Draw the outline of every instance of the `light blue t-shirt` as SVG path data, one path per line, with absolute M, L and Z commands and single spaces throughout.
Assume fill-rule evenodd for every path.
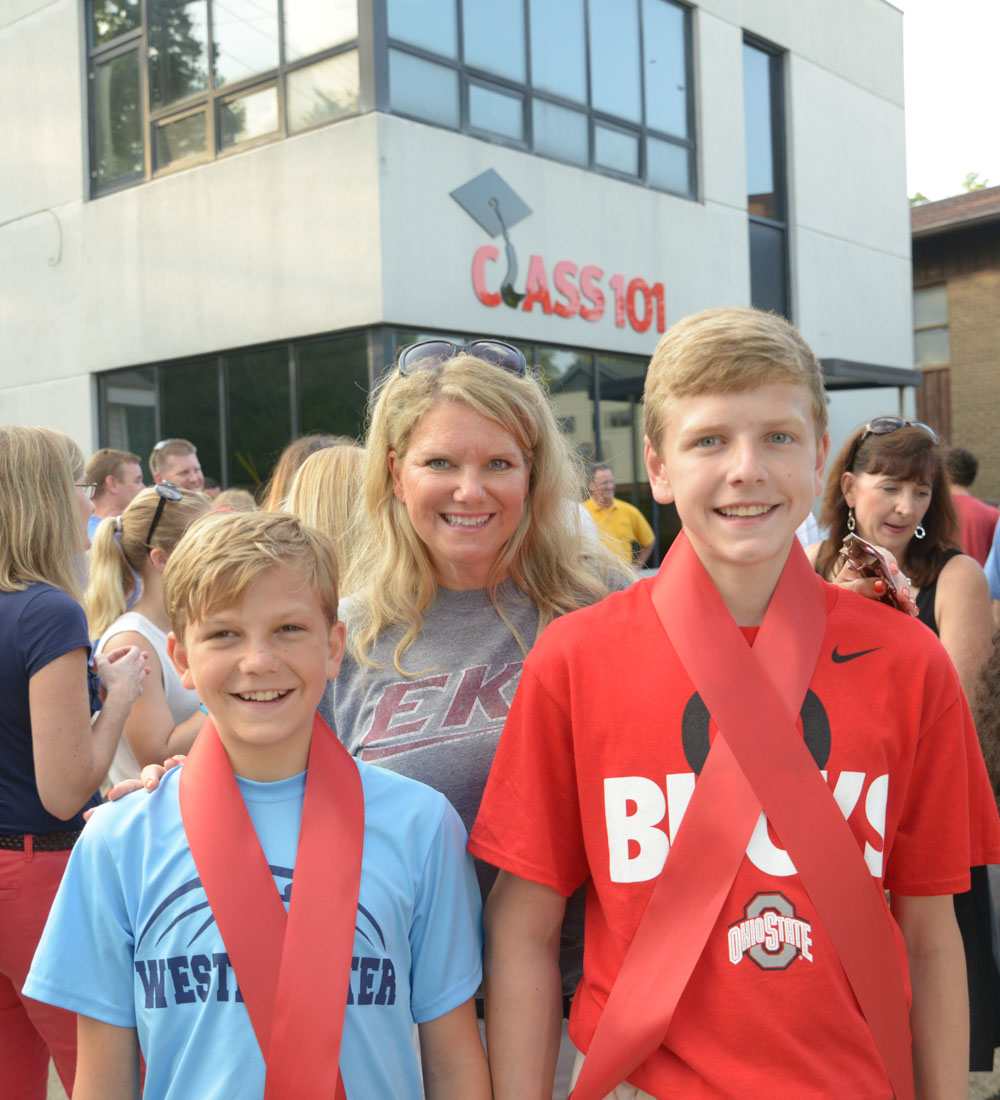
M 234 975 L 190 854 L 178 809 L 179 769 L 174 769 L 151 796 L 141 792 L 97 811 L 75 846 L 24 988 L 25 995 L 116 1026 L 136 1028 L 147 1067 L 144 1100 L 250 1100 L 264 1096 L 264 1062 Z M 364 851 L 354 947 L 341 1054 L 345 1088 L 349 1097 L 415 1100 L 424 1096 L 412 1025 L 438 1018 L 473 996 L 481 980 L 481 900 L 460 819 L 442 795 L 415 781 L 356 761 L 362 776 L 365 805 Z M 238 782 L 281 896 L 289 903 L 305 785 L 305 774 L 275 783 Z M 321 1013 L 334 993 L 326 988 L 301 990 Z M 330 859 L 336 858 L 337 840 L 330 838 Z
M 1000 601 L 1000 523 L 998 523 L 994 536 L 993 543 L 984 568 L 989 585 L 991 599 Z
M 105 517 L 100 516 L 95 513 L 88 518 L 87 525 L 88 539 L 92 542 L 96 534 L 98 527 Z

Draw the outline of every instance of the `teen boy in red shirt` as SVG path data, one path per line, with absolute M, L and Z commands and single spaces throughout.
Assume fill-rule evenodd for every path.
M 967 1026 L 964 960 L 950 895 L 968 888 L 968 867 L 1000 858 L 1000 829 L 964 697 L 949 660 L 933 635 L 896 611 L 814 578 L 793 535 L 818 491 L 827 450 L 826 409 L 819 364 L 796 330 L 779 317 L 750 310 L 713 310 L 678 322 L 659 343 L 646 381 L 646 463 L 655 499 L 676 504 L 685 528 L 658 576 L 552 624 L 529 655 L 470 841 L 472 853 L 502 869 L 487 906 L 487 1031 L 496 1100 L 549 1097 L 559 1032 L 558 934 L 567 896 L 588 883 L 584 976 L 574 999 L 569 1033 L 580 1051 L 574 1100 L 624 1097 L 961 1098 L 966 1090 Z

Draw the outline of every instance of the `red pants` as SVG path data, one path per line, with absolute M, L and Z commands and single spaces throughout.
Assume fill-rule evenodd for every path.
M 71 1093 L 76 1063 L 76 1015 L 21 996 L 21 991 L 70 852 L 23 852 L 0 849 L 0 1075 L 3 1100 L 45 1100 L 50 1053 L 67 1093 Z

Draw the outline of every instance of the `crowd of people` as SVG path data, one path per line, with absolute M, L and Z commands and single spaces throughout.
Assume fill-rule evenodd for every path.
M 0 427 L 0 678 L 7 688 L 0 712 L 0 1049 L 5 1097 L 43 1100 L 49 1057 L 73 1098 L 331 1097 L 450 1100 L 696 1096 L 961 1097 L 969 1070 L 991 1069 L 1000 1037 L 997 921 L 987 868 L 1000 862 L 1000 650 L 991 635 L 1000 592 L 997 514 L 970 495 L 976 460 L 921 422 L 883 415 L 858 428 L 828 464 L 827 406 L 818 361 L 792 325 L 757 310 L 713 310 L 677 322 L 660 341 L 647 372 L 645 461 L 654 500 L 676 506 L 684 529 L 654 574 L 655 533 L 639 510 L 617 497 L 610 465 L 582 467 L 521 351 L 501 341 L 425 341 L 404 349 L 372 394 L 365 441 L 311 434 L 288 445 L 257 498 L 241 489 L 209 493 L 193 441 L 165 439 L 151 451 L 147 489 L 139 455 L 103 448 L 87 462 L 69 438 L 44 428 Z M 902 597 L 886 607 L 886 579 L 860 574 L 840 552 L 849 533 L 891 552 Z M 804 553 L 797 538 L 819 496 L 818 537 Z

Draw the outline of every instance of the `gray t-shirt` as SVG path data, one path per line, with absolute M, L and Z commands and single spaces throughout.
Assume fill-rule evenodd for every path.
M 337 679 L 329 684 L 319 709 L 352 754 L 420 781 L 446 795 L 469 830 L 475 820 L 499 738 L 520 677 L 524 654 L 484 590 L 457 591 L 441 589 L 425 615 L 421 633 L 404 655 L 402 663 L 413 678 L 402 678 L 393 665 L 393 652 L 405 629 L 394 627 L 380 635 L 370 655 L 378 668 L 361 667 L 346 654 Z M 564 926 L 561 962 L 564 992 L 571 995 L 582 973 L 583 892 L 571 899 Z M 498 588 L 497 598 L 527 648 L 533 646 L 538 630 L 538 608 L 514 585 L 507 581 Z M 496 876 L 496 868 L 477 862 L 476 867 L 484 899 Z M 340 613 L 350 632 L 357 618 L 357 602 L 349 597 L 341 602 Z

